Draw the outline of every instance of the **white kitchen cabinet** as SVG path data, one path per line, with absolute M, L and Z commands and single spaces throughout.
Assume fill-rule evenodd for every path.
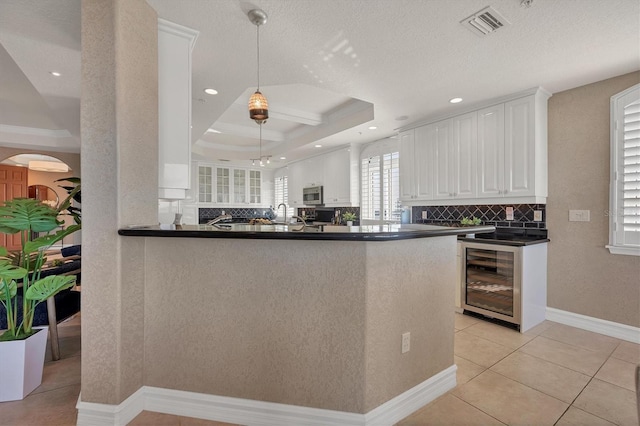
M 503 196 L 504 192 L 505 159 L 504 132 L 504 104 L 499 104 L 478 111 L 478 145 L 477 154 L 478 160 L 477 164 L 478 170 L 478 198 L 497 197 Z
M 410 135 L 409 131 L 401 132 L 401 151 L 415 158 L 414 162 L 401 156 L 401 199 L 408 202 L 425 201 L 424 205 L 454 204 L 501 203 L 545 203 L 547 194 L 547 101 L 550 95 L 540 88 L 503 98 L 502 102 L 488 103 L 488 107 L 415 128 L 413 144 L 407 136 L 403 142 L 402 135 Z M 422 139 L 430 141 L 425 145 L 419 144 Z M 428 152 L 420 152 L 418 147 L 422 147 Z M 431 159 L 423 160 L 431 155 Z
M 434 196 L 434 145 L 436 137 L 437 126 L 433 125 L 419 127 L 415 130 L 414 147 L 414 186 L 415 198 L 419 200 L 431 200 Z
M 231 186 L 231 177 L 230 168 L 216 167 L 216 173 L 215 178 L 216 198 L 215 196 L 216 203 L 226 204 L 231 202 L 230 192 Z
M 302 162 L 296 162 L 288 165 L 288 202 L 291 207 L 299 207 L 303 206 L 304 168 Z
M 247 184 L 248 186 L 247 177 L 247 169 L 233 169 L 233 203 L 247 203 Z
M 346 148 L 344 149 L 332 152 L 321 157 L 323 164 L 323 200 L 325 205 L 347 206 L 351 206 L 351 167 L 350 150 Z
M 331 152 L 326 154 L 289 164 L 287 172 L 288 180 L 288 202 L 291 207 L 301 207 L 305 205 L 302 199 L 303 188 L 311 186 L 323 186 L 323 200 L 325 206 L 334 207 L 350 207 L 359 205 L 359 175 L 358 152 L 352 147 Z
M 435 154 L 435 197 L 441 199 L 474 198 L 476 193 L 477 113 L 472 112 L 433 124 L 433 129 L 430 135 L 434 138 Z
M 262 193 L 263 189 L 262 181 L 263 175 L 262 170 L 257 170 L 219 166 L 207 163 L 203 163 L 193 167 L 198 170 L 197 193 L 197 205 L 210 207 L 216 205 L 243 207 L 262 206 L 265 199 Z M 267 201 L 263 204 L 268 205 Z
M 400 196 L 401 200 L 406 201 L 429 200 L 433 198 L 434 182 L 433 174 L 434 164 L 434 147 L 437 130 L 437 125 L 426 125 L 413 130 L 403 132 L 399 135 L 400 149 L 400 157 L 399 161 L 400 175 Z
M 190 188 L 191 138 L 191 106 L 192 102 L 191 85 L 192 50 L 199 32 L 159 18 L 158 25 L 158 157 L 159 164 L 158 173 L 159 199 L 186 199 L 186 190 Z
M 475 198 L 477 193 L 476 183 L 477 179 L 476 167 L 477 165 L 477 114 L 475 111 L 470 113 L 454 117 L 452 121 L 453 133 L 453 147 L 454 151 L 452 158 L 454 162 L 453 173 L 453 198 Z
M 505 103 L 505 180 L 504 195 L 509 196 L 530 196 L 535 195 L 535 169 L 536 165 L 535 122 L 535 102 L 534 95 Z
M 400 193 L 401 200 L 414 200 L 416 197 L 416 180 L 415 165 L 416 161 L 415 154 L 415 131 L 412 129 L 399 134 L 399 144 L 400 148 L 399 165 Z
M 455 163 L 454 159 L 455 151 L 452 140 L 453 136 L 452 120 L 450 119 L 432 124 L 433 128 L 432 134 L 435 160 L 434 163 L 434 198 L 439 199 L 448 199 L 453 198 L 454 188 L 454 171 Z

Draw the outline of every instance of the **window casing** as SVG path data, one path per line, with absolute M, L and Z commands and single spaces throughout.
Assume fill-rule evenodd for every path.
M 610 191 L 610 236 L 608 248 L 611 253 L 640 256 L 640 83 L 616 95 L 611 98 L 611 168 Z
M 294 213 L 294 209 L 289 206 L 288 199 L 288 177 L 286 176 L 275 177 L 275 201 L 276 213 L 279 217 L 281 213 L 283 213 L 282 209 L 279 209 L 276 207 L 283 203 L 286 205 L 286 217 L 291 218 Z
M 399 151 L 397 142 L 393 140 L 386 140 L 377 142 L 365 148 L 362 153 L 360 161 L 361 165 L 361 223 L 366 224 L 377 224 L 391 222 L 399 222 L 401 218 L 401 210 L 399 186 Z

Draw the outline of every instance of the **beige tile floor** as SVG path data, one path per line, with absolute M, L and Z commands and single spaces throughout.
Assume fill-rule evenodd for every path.
M 470 317 L 456 314 L 455 362 L 458 367 L 457 387 L 400 422 L 398 426 L 449 425 L 581 425 L 638 425 L 635 388 L 633 374 L 635 364 L 640 363 L 640 345 L 547 321 L 525 334 Z M 0 425 L 74 425 L 76 420 L 75 406 L 80 388 L 80 316 L 59 326 L 61 342 L 62 360 L 52 363 L 48 353 L 42 385 L 22 401 L 0 403 Z M 229 426 L 229 424 L 149 412 L 143 412 L 129 424 L 136 426 Z

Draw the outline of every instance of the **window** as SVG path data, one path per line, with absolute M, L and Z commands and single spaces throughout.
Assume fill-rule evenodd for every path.
M 286 217 L 291 218 L 294 213 L 294 209 L 289 206 L 288 199 L 288 177 L 286 176 L 275 177 L 275 204 L 277 216 L 283 213 L 282 209 L 277 209 L 277 205 L 278 206 L 283 203 L 286 205 Z
M 399 222 L 401 217 L 401 208 L 399 196 L 399 153 L 397 143 L 393 140 L 388 140 L 375 143 L 365 148 L 361 155 L 361 183 L 362 187 L 361 196 L 361 219 L 367 223 L 380 223 L 394 221 Z
M 198 202 L 212 202 L 212 168 L 205 166 L 199 166 L 199 182 L 198 189 L 199 187 Z
M 611 97 L 611 173 L 610 196 L 610 241 L 607 247 L 613 254 L 640 255 L 640 84 Z

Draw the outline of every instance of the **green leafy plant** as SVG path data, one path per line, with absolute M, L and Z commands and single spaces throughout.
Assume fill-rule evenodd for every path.
M 0 232 L 11 235 L 20 233 L 21 249 L 10 255 L 6 247 L 0 247 L 0 302 L 6 310 L 8 329 L 0 337 L 0 341 L 25 339 L 33 334 L 33 322 L 36 306 L 61 291 L 74 286 L 76 276 L 57 276 L 53 275 L 41 278 L 41 274 L 45 260 L 45 250 L 65 237 L 80 229 L 80 225 L 73 225 L 53 233 L 49 233 L 64 222 L 57 220 L 59 211 L 35 199 L 17 198 L 6 202 L 0 208 Z M 18 318 L 18 288 L 21 284 L 23 292 L 22 305 L 22 317 Z M 48 234 L 33 238 L 34 234 L 43 232 Z
M 59 205 L 58 210 L 59 213 L 66 211 L 73 217 L 76 224 L 81 224 L 81 208 L 72 206 L 72 201 L 76 201 L 77 203 L 81 203 L 81 180 L 77 177 L 70 177 L 57 180 L 54 182 L 68 182 L 72 185 L 59 185 L 59 187 L 63 188 L 68 194 L 67 198 Z
M 357 218 L 356 214 L 351 212 L 345 212 L 342 216 L 343 220 L 346 221 L 355 221 Z
M 481 219 L 474 217 L 469 218 L 465 217 L 464 216 L 460 222 L 461 225 L 465 226 L 480 225 L 481 223 Z

